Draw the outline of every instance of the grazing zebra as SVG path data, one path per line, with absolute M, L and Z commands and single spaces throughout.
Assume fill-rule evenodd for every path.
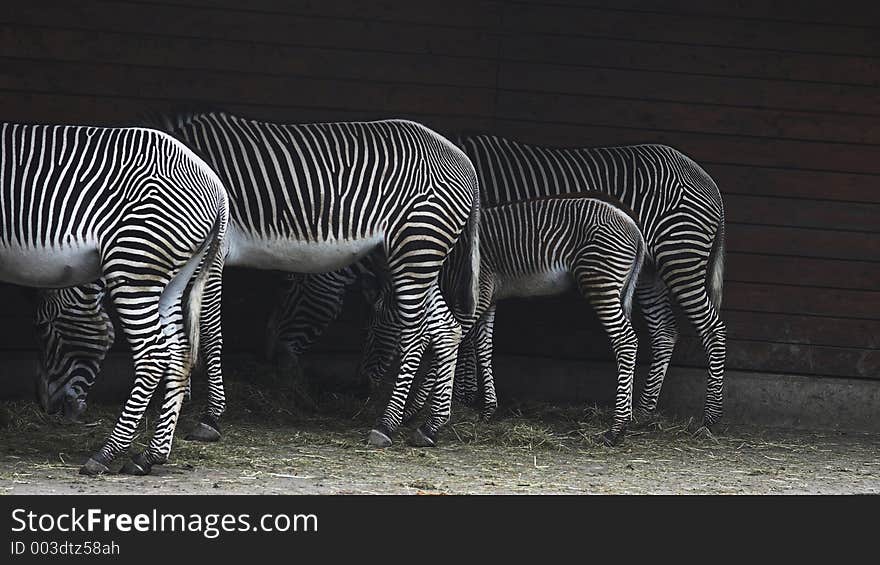
M 42 293 L 58 293 L 57 299 L 39 299 L 36 317 L 36 334 L 41 353 L 38 386 L 38 397 L 42 406 L 47 413 L 61 411 L 66 419 L 76 421 L 86 408 L 86 397 L 95 380 L 101 364 L 115 339 L 115 328 L 102 302 L 106 293 L 105 285 L 99 282 L 54 290 L 46 290 Z
M 725 340 L 725 327 L 719 315 L 722 296 L 724 256 L 724 216 L 722 200 L 716 184 L 700 166 L 676 149 L 660 145 L 643 145 L 590 148 L 550 148 L 533 146 L 491 135 L 464 135 L 457 141 L 477 168 L 482 205 L 487 206 L 546 196 L 587 191 L 603 192 L 623 203 L 633 213 L 643 230 L 649 259 L 635 292 L 650 334 L 652 361 L 638 407 L 641 413 L 654 413 L 678 334 L 671 305 L 673 296 L 697 330 L 707 354 L 709 374 L 703 423 L 708 428 L 721 418 Z M 473 364 L 471 350 L 464 347 L 460 356 L 463 365 L 458 372 L 463 378 L 456 378 L 456 386 L 462 395 L 468 396 L 468 373 L 464 371 Z M 305 285 L 325 286 L 320 277 L 309 277 Z M 328 317 L 321 321 L 321 329 L 333 320 L 328 309 Z M 291 343 L 290 349 L 302 348 Z
M 652 361 L 638 407 L 641 412 L 649 413 L 655 410 L 678 334 L 670 299 L 675 298 L 697 330 L 708 355 L 709 374 L 703 424 L 710 426 L 721 417 L 725 339 L 725 327 L 719 316 L 722 293 L 724 257 L 724 221 L 723 206 L 717 186 L 708 174 L 692 160 L 673 148 L 660 145 L 643 145 L 590 148 L 549 148 L 533 146 L 491 135 L 467 135 L 459 137 L 459 144 L 477 167 L 482 205 L 491 205 L 537 197 L 586 191 L 600 191 L 618 199 L 630 209 L 642 227 L 647 247 L 648 260 L 635 292 L 646 320 L 651 342 Z M 316 324 L 307 341 L 302 334 L 291 334 L 286 346 L 290 351 L 302 351 L 338 313 L 338 307 L 311 310 L 326 315 L 321 321 L 314 314 L 306 322 Z M 309 287 L 314 285 L 314 291 L 297 288 L 290 290 L 306 296 L 333 289 L 324 281 L 325 275 L 310 275 L 297 283 Z M 323 300 L 341 305 L 342 290 L 333 296 L 324 293 Z M 463 365 L 459 374 L 472 363 L 472 354 L 460 355 Z M 300 311 L 284 310 L 295 319 L 284 323 L 295 326 Z M 466 385 L 466 373 L 455 382 Z
M 255 121 L 220 112 L 167 117 L 162 128 L 200 152 L 226 182 L 230 204 L 229 265 L 303 273 L 322 273 L 346 267 L 378 250 L 392 287 L 394 299 L 403 323 L 400 344 L 403 362 L 391 399 L 368 441 L 377 446 L 390 445 L 392 433 L 399 427 L 411 383 L 424 351 L 430 346 L 451 382 L 461 329 L 438 290 L 437 277 L 444 260 L 464 230 L 472 250 L 460 265 L 464 274 L 451 299 L 453 308 L 472 313 L 476 302 L 479 263 L 477 233 L 479 202 L 476 174 L 468 158 L 453 143 L 420 124 L 402 120 L 366 122 L 283 125 Z M 219 419 L 225 408 L 220 360 L 211 348 L 219 349 L 219 334 L 202 324 L 209 385 L 208 409 L 191 439 L 218 440 Z M 219 292 L 210 294 L 205 316 L 219 316 Z M 50 300 L 64 298 L 56 294 Z
M 632 417 L 632 393 L 637 341 L 630 319 L 632 299 L 645 255 L 645 242 L 635 221 L 606 195 L 584 193 L 525 200 L 482 209 L 480 231 L 480 294 L 476 313 L 462 322 L 465 342 L 475 341 L 480 379 L 487 397 L 483 415 L 488 418 L 495 409 L 494 379 L 492 367 L 493 327 L 497 301 L 506 298 L 557 295 L 575 287 L 590 302 L 610 339 L 618 367 L 618 381 L 613 425 L 602 437 L 606 444 L 613 445 L 625 430 Z M 381 301 L 371 322 L 365 355 L 367 371 L 382 370 L 391 356 L 398 333 L 394 312 Z M 445 409 L 451 398 L 447 391 L 431 390 L 437 373 L 433 367 L 406 410 L 404 420 L 411 418 L 420 410 L 432 392 L 431 412 Z M 434 445 L 434 437 L 419 429 L 417 436 L 423 445 Z M 369 377 L 378 380 L 382 375 L 371 373 Z
M 228 216 L 226 193 L 218 176 L 186 146 L 165 133 L 142 128 L 105 128 L 78 126 L 50 126 L 3 123 L 0 135 L 0 281 L 35 287 L 68 287 L 103 277 L 134 355 L 135 383 L 108 441 L 81 469 L 81 474 L 105 473 L 114 457 L 129 448 L 143 414 L 160 380 L 165 384 L 165 396 L 152 440 L 145 451 L 132 457 L 122 469 L 137 474 L 168 457 L 186 382 L 198 351 L 199 325 L 203 293 L 214 264 L 221 267 Z

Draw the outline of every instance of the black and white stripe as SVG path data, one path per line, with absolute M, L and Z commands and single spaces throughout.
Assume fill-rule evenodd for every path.
M 607 193 L 632 211 L 643 232 L 650 262 L 635 292 L 651 335 L 652 365 L 638 406 L 646 413 L 655 410 L 677 335 L 670 297 L 675 299 L 698 332 L 707 353 L 709 372 L 704 417 L 705 426 L 713 425 L 722 415 L 722 395 L 725 354 L 725 327 L 719 315 L 722 292 L 724 256 L 724 210 L 718 187 L 701 167 L 679 151 L 664 145 L 642 145 L 590 148 L 550 148 L 533 146 L 490 135 L 463 136 L 459 142 L 477 168 L 481 184 L 482 201 L 488 206 L 530 198 L 591 190 Z
M 109 439 L 81 470 L 89 474 L 104 472 L 115 456 L 129 448 L 142 416 L 160 380 L 165 383 L 165 395 L 153 437 L 147 449 L 126 464 L 126 470 L 140 473 L 167 459 L 188 375 L 197 353 L 202 296 L 211 270 L 204 266 L 222 263 L 228 211 L 225 191 L 218 176 L 186 146 L 165 133 L 141 128 L 105 128 L 74 126 L 46 126 L 3 123 L 0 133 L 0 280 L 33 287 L 68 287 L 103 277 L 134 356 L 135 384 Z M 99 324 L 107 320 L 98 315 Z
M 472 232 L 473 252 L 469 254 L 461 286 L 452 298 L 454 307 L 474 311 L 479 263 L 476 235 L 479 207 L 476 174 L 468 158 L 453 143 L 418 123 L 400 120 L 365 122 L 286 125 L 255 121 L 223 113 L 212 112 L 164 119 L 164 128 L 202 154 L 228 185 L 230 205 L 229 265 L 304 273 L 322 273 L 346 267 L 374 251 L 381 251 L 404 329 L 400 342 L 404 362 L 388 406 L 370 439 L 385 446 L 399 423 L 415 370 L 426 347 L 460 339 L 460 329 L 443 299 L 438 299 L 437 277 L 444 260 L 466 226 Z M 208 411 L 200 429 L 214 429 L 225 407 L 219 351 L 219 323 L 202 325 L 210 392 Z M 206 307 L 206 320 L 219 320 L 220 292 L 211 292 Z M 455 352 L 453 347 L 442 363 L 445 372 L 454 372 Z
M 632 299 L 645 254 L 645 243 L 636 222 L 606 196 L 585 194 L 539 198 L 484 208 L 481 215 L 480 242 L 481 247 L 480 298 L 475 314 L 463 320 L 464 342 L 475 344 L 479 377 L 486 395 L 483 415 L 488 418 L 496 407 L 492 363 L 492 340 L 496 303 L 506 298 L 555 295 L 576 288 L 589 300 L 609 337 L 618 367 L 618 382 L 613 425 L 603 438 L 612 445 L 630 422 L 632 414 L 632 393 L 637 341 L 630 319 Z M 387 364 L 397 334 L 394 316 L 381 305 L 371 322 L 365 355 L 367 367 L 381 367 Z M 433 367 L 407 409 L 405 419 L 414 416 L 431 395 L 431 413 L 448 411 L 454 383 L 440 381 Z M 432 430 L 422 429 L 415 443 L 433 444 Z M 443 282 L 454 280 L 455 272 L 444 272 Z M 370 375 L 377 380 L 382 375 Z

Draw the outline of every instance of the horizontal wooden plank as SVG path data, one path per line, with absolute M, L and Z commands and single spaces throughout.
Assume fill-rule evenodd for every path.
M 641 41 L 649 41 L 746 48 L 751 49 L 816 52 L 823 53 L 853 53 L 870 56 L 876 55 L 880 49 L 880 41 L 870 29 L 858 28 L 847 30 L 853 37 L 840 39 L 841 29 L 831 25 L 786 23 L 772 20 L 740 22 L 698 15 L 665 13 L 659 10 L 648 14 L 610 8 L 603 8 L 586 5 L 568 6 L 553 2 L 540 4 L 512 2 L 504 7 L 504 28 L 522 32 L 584 36 L 599 36 L 621 38 L 637 38 Z
M 499 117 L 544 122 L 582 123 L 594 126 L 610 126 L 707 134 L 713 134 L 865 144 L 880 144 L 880 117 L 839 115 L 736 107 L 722 107 L 685 103 L 632 99 L 627 96 L 639 97 L 639 93 L 621 93 L 621 97 L 580 96 L 504 90 L 498 93 L 497 112 Z
M 728 339 L 726 369 L 731 370 L 752 370 L 860 378 L 877 378 L 880 373 L 880 350 L 766 342 Z M 587 324 L 561 331 L 551 331 L 548 327 L 506 323 L 503 318 L 504 311 L 499 308 L 496 330 L 496 353 L 502 354 L 532 355 L 563 359 L 613 360 L 608 340 L 595 326 Z M 705 354 L 699 339 L 684 335 L 678 342 L 673 357 L 673 364 L 706 367 Z M 650 363 L 650 352 L 646 335 L 640 336 L 639 363 Z
M 140 66 L 162 66 L 180 69 L 211 70 L 250 74 L 256 73 L 281 76 L 288 75 L 409 83 L 489 87 L 495 84 L 495 62 L 485 59 L 453 57 L 431 54 L 402 54 L 354 49 L 349 50 L 221 41 L 209 39 L 175 38 L 77 30 L 49 30 L 0 24 L 0 40 L 4 56 L 38 60 L 104 63 Z
M 36 64 L 28 60 L 4 59 L 0 61 L 0 89 L 9 90 L 158 99 L 198 100 L 222 104 L 278 105 L 313 106 L 393 113 L 410 112 L 489 115 L 494 101 L 491 90 L 485 89 L 372 82 L 361 80 L 341 80 L 306 78 L 293 75 L 277 76 L 238 74 L 233 81 L 226 72 L 182 70 L 162 68 L 141 68 L 107 64 L 43 62 Z
M 726 220 L 736 222 L 834 229 L 880 233 L 880 204 L 856 203 L 801 199 L 789 199 L 777 197 L 748 196 L 736 194 L 727 195 L 721 194 L 724 198 Z
M 833 231 L 824 229 L 804 229 L 792 227 L 781 227 L 732 223 L 728 220 L 726 228 L 726 248 L 728 252 L 754 252 L 820 258 L 845 259 L 880 262 L 880 233 L 852 232 Z
M 716 157 L 707 157 L 699 162 L 710 174 L 719 186 L 723 194 L 748 194 L 766 196 L 806 198 L 876 203 L 880 202 L 880 190 L 876 189 L 877 177 L 869 174 L 854 174 L 766 167 L 743 166 L 739 165 L 718 163 Z
M 809 22 L 827 26 L 832 25 L 861 29 L 880 28 L 880 16 L 873 8 L 872 4 L 857 0 L 845 0 L 834 4 L 835 9 L 830 9 L 826 0 L 777 0 L 773 2 L 738 2 L 695 0 L 590 0 L 586 2 L 579 0 L 554 0 L 554 3 L 578 5 L 588 4 L 599 7 L 679 14 L 693 14 L 706 15 L 736 20 L 759 20 L 768 21 Z M 518 2 L 535 3 L 537 0 L 515 0 Z
M 815 82 L 851 85 L 877 86 L 880 82 L 877 71 L 877 58 L 867 57 L 807 54 L 699 45 L 684 45 L 673 42 L 644 42 L 631 39 L 615 39 L 604 37 L 580 37 L 560 35 L 535 35 L 522 30 L 503 43 L 503 58 L 512 60 L 607 67 L 698 74 L 708 74 L 717 76 Z
M 857 319 L 731 310 L 723 311 L 723 318 L 727 325 L 727 336 L 730 341 L 757 341 L 801 345 L 832 346 L 871 349 L 880 349 L 880 319 Z M 582 331 L 591 331 L 599 335 L 604 335 L 587 302 L 576 295 L 552 300 L 526 300 L 500 304 L 499 309 L 505 309 L 504 323 L 517 327 L 536 327 L 532 331 L 545 331 L 552 334 Z M 678 315 L 679 334 L 683 338 L 698 338 L 695 328 L 683 315 Z M 644 330 L 641 315 L 636 314 L 637 326 Z M 642 331 L 646 339 L 648 332 Z
M 724 278 L 731 281 L 782 284 L 797 286 L 816 286 L 834 288 L 861 290 L 880 290 L 880 264 L 873 262 L 863 262 L 796 257 L 757 255 L 742 253 L 728 253 Z
M 0 12 L 0 22 L 27 25 L 41 29 L 50 26 L 56 28 L 119 32 L 138 36 L 183 37 L 211 39 L 223 43 L 229 42 L 358 49 L 405 53 L 431 53 L 471 57 L 494 56 L 498 43 L 497 37 L 478 27 L 437 26 L 430 20 L 424 23 L 385 22 L 363 17 L 334 18 L 291 15 L 253 11 L 208 10 L 164 3 L 153 4 L 94 0 L 80 0 L 74 3 L 63 0 L 42 0 L 38 3 L 19 2 Z M 351 15 L 363 13 L 360 8 Z
M 575 125 L 568 122 L 540 122 L 499 118 L 494 127 L 496 134 L 531 143 L 553 146 L 585 146 L 585 140 L 594 141 L 589 145 L 607 145 L 641 143 L 664 143 L 677 148 L 699 162 L 704 162 L 808 170 L 877 175 L 880 171 L 880 163 L 874 159 L 874 147 L 785 140 L 760 139 L 702 134 L 587 125 Z
M 875 114 L 880 103 L 880 91 L 870 86 L 844 86 L 814 82 L 795 82 L 770 78 L 745 78 L 645 69 L 633 70 L 592 66 L 595 62 L 592 57 L 583 57 L 579 63 L 563 65 L 548 61 L 538 63 L 503 60 L 499 62 L 499 88 L 513 90 L 527 90 L 552 93 L 633 98 L 690 103 L 704 105 L 709 104 L 817 112 Z
M 771 312 L 820 316 L 857 318 L 873 320 L 880 320 L 880 293 L 879 289 L 863 290 L 830 290 L 821 288 L 801 287 L 731 281 L 725 281 L 723 296 L 723 308 L 763 312 Z
M 110 126 L 135 122 L 146 112 L 160 112 L 173 111 L 181 105 L 182 100 L 106 97 L 83 95 L 41 94 L 0 91 L 0 119 L 36 123 L 68 123 Z M 235 104 L 226 104 L 221 106 L 231 112 L 254 118 L 281 123 L 302 123 L 328 121 L 372 120 L 391 117 L 408 118 L 418 121 L 439 132 L 449 135 L 461 130 L 470 128 L 487 129 L 491 121 L 487 118 L 477 118 L 401 112 L 392 114 L 379 111 L 360 111 L 341 108 L 319 108 L 303 106 L 282 106 Z
M 211 0 L 176 0 L 175 4 L 237 12 L 255 11 L 279 14 L 312 15 L 339 19 L 356 18 L 387 21 L 433 23 L 440 25 L 465 26 L 485 26 L 493 24 L 497 19 L 501 4 L 500 0 L 453 0 L 443 3 L 439 3 L 428 0 L 409 0 L 405 2 L 384 2 L 366 3 L 355 0 L 311 0 L 293 3 L 286 0 L 250 0 L 245 6 L 238 2 Z M 163 4 L 163 0 L 142 0 L 147 4 Z

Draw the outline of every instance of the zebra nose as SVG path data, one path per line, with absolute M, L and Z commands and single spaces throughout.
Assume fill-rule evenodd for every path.
M 80 421 L 80 417 L 85 411 L 87 407 L 86 399 L 82 398 L 69 396 L 65 398 L 63 405 L 63 417 L 65 421 L 73 422 L 75 423 Z

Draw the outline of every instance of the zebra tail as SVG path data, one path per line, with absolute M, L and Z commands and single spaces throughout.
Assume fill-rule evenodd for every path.
M 709 293 L 709 297 L 716 311 L 720 314 L 722 301 L 725 255 L 725 231 L 723 218 L 722 217 L 710 255 L 709 262 L 709 282 L 708 287 Z
M 467 317 L 471 317 L 475 314 L 479 298 L 480 270 L 480 244 L 479 240 L 480 208 L 479 192 L 475 183 L 474 200 L 466 225 L 467 235 L 466 240 L 469 247 L 465 249 L 465 258 L 464 275 L 462 283 L 462 297 L 461 304 Z
M 195 366 L 198 360 L 200 345 L 200 321 L 204 291 L 213 267 L 223 249 L 224 236 L 228 219 L 225 206 L 218 214 L 206 240 L 207 247 L 203 252 L 201 266 L 194 279 L 190 289 L 184 313 L 184 323 L 189 342 L 188 365 L 187 373 Z
M 632 305 L 634 293 L 644 263 L 646 251 L 645 250 L 645 243 L 642 234 L 637 231 L 637 248 L 633 264 L 628 276 L 624 283 L 621 299 L 623 309 L 627 319 L 631 319 Z

